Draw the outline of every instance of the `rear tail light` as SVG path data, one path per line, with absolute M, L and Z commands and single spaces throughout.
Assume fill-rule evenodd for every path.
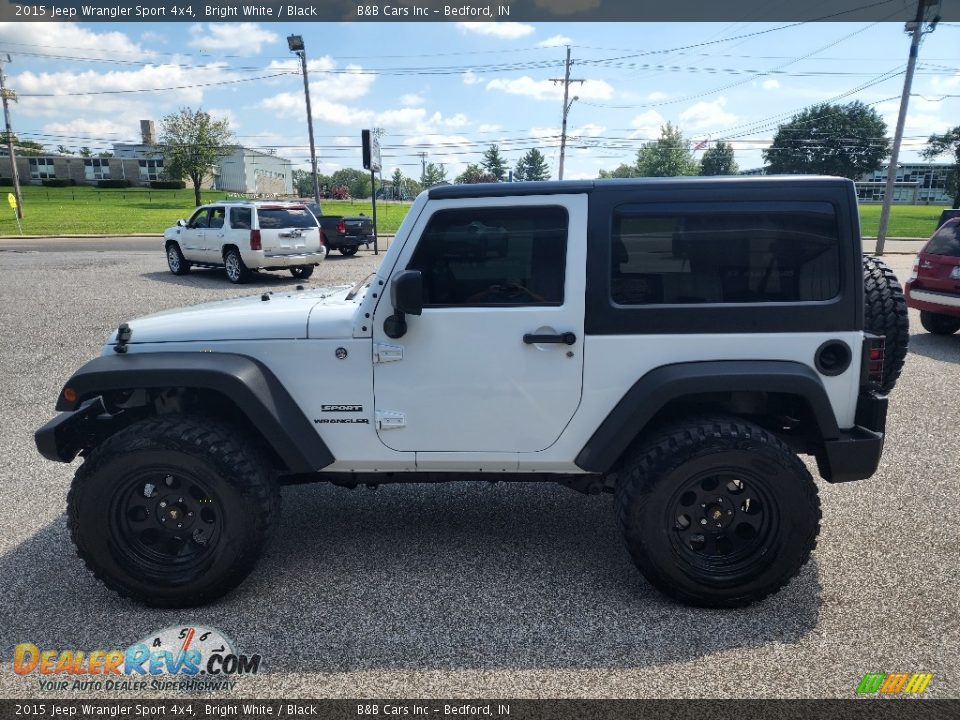
M 326 237 L 322 229 L 320 229 L 320 244 L 325 247 L 328 245 Z
M 918 255 L 915 259 L 912 268 L 909 280 L 912 281 L 917 279 L 920 263 L 920 256 Z
M 883 371 L 885 355 L 885 340 L 883 336 L 869 335 L 865 338 L 862 362 L 862 375 L 864 384 L 880 386 L 883 381 Z
M 261 238 L 261 233 L 259 229 L 254 229 L 250 231 L 250 250 L 258 251 L 262 249 Z
M 346 233 L 346 226 L 344 220 L 339 220 L 336 226 L 336 230 L 338 234 L 345 235 Z

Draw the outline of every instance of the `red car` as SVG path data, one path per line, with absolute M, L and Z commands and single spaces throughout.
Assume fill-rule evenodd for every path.
M 931 333 L 939 335 L 950 335 L 960 330 L 960 218 L 953 218 L 942 225 L 925 245 L 917 257 L 910 278 L 906 284 L 906 296 L 908 306 L 919 310 L 922 326 Z

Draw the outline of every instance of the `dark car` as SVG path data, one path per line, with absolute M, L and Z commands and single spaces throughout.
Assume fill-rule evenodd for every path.
M 942 225 L 925 245 L 916 259 L 910 279 L 906 283 L 907 306 L 920 310 L 921 323 L 926 330 L 936 335 L 950 335 L 960 330 L 960 218 L 952 218 Z
M 315 202 L 309 202 L 305 205 L 317 219 L 324 234 L 328 251 L 339 250 L 344 256 L 351 256 L 356 254 L 361 244 L 368 245 L 374 241 L 372 219 L 364 215 L 349 217 L 324 215 L 319 205 Z

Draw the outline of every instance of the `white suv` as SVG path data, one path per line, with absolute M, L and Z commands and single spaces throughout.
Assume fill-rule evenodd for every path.
M 308 278 L 327 254 L 318 222 L 303 204 L 294 203 L 238 201 L 217 203 L 198 207 L 189 220 L 178 220 L 177 225 L 167 230 L 164 235 L 166 254 L 170 271 L 177 275 L 187 274 L 192 266 L 224 267 L 229 280 L 236 284 L 248 282 L 252 271 L 288 269 L 295 278 Z

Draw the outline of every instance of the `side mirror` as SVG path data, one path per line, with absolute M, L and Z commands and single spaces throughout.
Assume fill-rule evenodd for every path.
M 391 284 L 391 301 L 395 311 L 405 314 L 422 315 L 423 295 L 422 275 L 420 271 L 408 270 L 399 273 L 395 276 Z
M 183 219 L 178 219 L 176 223 L 177 227 L 185 227 L 187 222 Z
M 391 338 L 396 339 L 404 336 L 407 331 L 407 325 L 404 314 L 422 315 L 422 277 L 419 271 L 408 270 L 398 273 L 391 283 L 391 301 L 395 312 L 384 320 L 384 333 Z

